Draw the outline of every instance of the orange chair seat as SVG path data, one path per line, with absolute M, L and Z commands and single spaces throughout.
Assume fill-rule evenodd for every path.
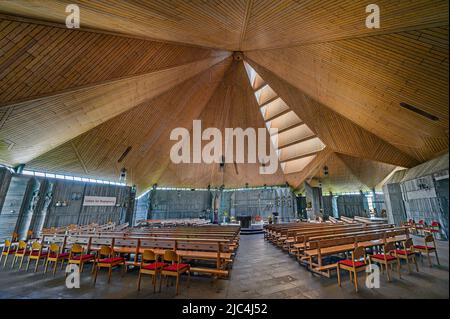
M 191 265 L 187 264 L 172 264 L 168 266 L 163 268 L 164 271 L 172 271 L 174 272 L 182 270 L 185 268 L 187 268 Z
M 428 250 L 434 250 L 435 248 L 430 246 L 416 245 L 414 245 L 414 248 L 417 249 L 426 250 L 428 247 Z
M 375 254 L 371 256 L 374 259 L 383 260 L 387 259 L 385 260 L 390 261 L 397 259 L 394 257 L 389 255 L 381 254 Z
M 350 267 L 353 267 L 353 261 L 351 260 L 342 260 L 337 263 Z M 367 265 L 363 262 L 357 261 L 356 260 L 354 264 L 356 268 L 363 267 Z
M 154 270 L 162 268 L 168 266 L 168 264 L 167 263 L 159 262 L 154 262 L 154 263 L 143 266 L 142 269 L 149 270 Z
M 98 261 L 99 263 L 110 264 L 118 263 L 119 262 L 123 262 L 124 260 L 124 258 L 122 257 L 114 257 L 110 258 L 107 258 L 101 259 Z
M 39 251 L 34 251 L 29 255 L 34 256 L 39 256 Z M 46 257 L 48 254 L 48 252 L 41 252 L 40 257 Z
M 83 255 L 81 259 L 81 256 L 80 255 L 76 256 L 72 256 L 71 260 L 78 260 L 82 259 L 83 260 L 87 260 L 95 258 L 95 255 L 91 254 L 85 254 L 87 255 Z
M 396 253 L 400 255 L 414 255 L 414 252 L 407 250 L 409 251 L 401 250 L 395 250 Z

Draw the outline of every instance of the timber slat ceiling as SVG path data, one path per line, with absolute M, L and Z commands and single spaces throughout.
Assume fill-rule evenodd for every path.
M 373 189 L 397 167 L 413 167 L 448 151 L 448 0 L 377 1 L 381 14 L 381 29 L 368 29 L 365 25 L 367 0 L 239 0 L 69 1 L 81 8 L 81 29 L 66 29 L 66 0 L 40 1 L 0 1 L 0 163 L 12 166 L 22 163 L 29 169 L 112 180 L 117 181 L 121 167 L 128 169 L 127 184 L 137 184 L 139 194 L 156 182 L 161 186 L 206 187 L 234 187 L 288 184 L 301 191 L 304 180 L 334 192 Z M 201 119 L 204 127 L 279 128 L 279 134 L 270 136 L 281 146 L 278 153 L 283 163 L 274 175 L 258 174 L 259 164 L 226 164 L 222 170 L 218 164 L 172 164 L 168 154 L 175 141 L 169 141 L 170 131 L 178 126 L 192 130 L 193 119 Z M 250 83 L 242 59 L 258 73 Z M 329 167 L 329 176 L 323 177 L 323 166 Z M 435 116 L 437 120 L 424 117 L 420 112 Z M 129 147 L 128 153 L 122 161 L 117 162 Z M 309 145 L 319 140 L 324 144 Z
M 157 0 L 141 2 L 133 1 L 74 1 L 69 3 L 79 4 L 83 11 L 82 25 L 85 27 L 168 41 L 173 41 L 223 49 L 248 51 L 316 42 L 325 42 L 352 37 L 361 37 L 378 33 L 391 33 L 407 30 L 421 29 L 431 26 L 448 24 L 448 2 L 444 0 L 425 0 L 403 1 L 381 0 L 376 2 L 383 16 L 382 28 L 374 31 L 367 28 L 364 23 L 367 16 L 365 9 L 369 2 L 361 0 L 345 0 L 339 1 L 331 0 L 311 1 L 289 0 L 243 0 L 177 1 Z M 30 2 L 26 0 L 2 1 L 0 12 L 64 24 L 66 18 L 65 7 L 68 2 L 60 0 Z

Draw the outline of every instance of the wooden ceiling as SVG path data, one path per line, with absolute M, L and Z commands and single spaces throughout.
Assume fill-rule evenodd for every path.
M 412 167 L 448 150 L 448 0 L 377 1 L 381 11 L 381 29 L 369 29 L 365 27 L 367 1 L 228 0 L 158 1 L 17 1 L 0 1 L 0 162 L 12 166 L 23 163 L 30 169 L 117 180 L 121 167 L 128 169 L 128 183 L 137 185 L 140 192 L 153 184 L 189 187 L 262 185 L 289 184 L 298 189 L 305 180 L 318 181 L 325 165 L 329 168 L 329 175 L 321 184 L 334 192 L 373 188 L 398 166 Z M 168 138 L 172 129 L 178 127 L 192 128 L 192 119 L 201 119 L 205 127 L 265 127 L 265 120 L 275 126 L 286 126 L 286 132 L 278 137 L 284 146 L 283 156 L 292 159 L 302 135 L 320 140 L 326 146 L 307 162 L 281 168 L 271 177 L 258 174 L 255 164 L 227 164 L 222 171 L 217 165 L 176 165 L 170 162 L 169 153 L 173 142 Z M 65 6 L 70 3 L 79 4 L 81 11 L 81 29 L 67 29 Z M 243 51 L 244 60 L 259 73 L 253 83 L 249 83 L 243 61 L 233 61 L 232 51 Z M 399 105 L 405 102 L 438 118 L 434 121 Z M 268 83 L 257 102 L 254 94 Z M 128 147 L 130 151 L 123 161 L 117 161 Z M 262 98 L 271 103 L 261 112 Z

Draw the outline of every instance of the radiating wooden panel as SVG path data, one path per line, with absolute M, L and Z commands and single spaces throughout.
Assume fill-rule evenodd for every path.
M 411 167 L 418 164 L 418 161 L 378 137 L 364 128 L 357 125 L 349 120 L 321 103 L 316 101 L 298 89 L 287 82 L 279 78 L 273 73 L 257 64 L 251 60 L 247 60 L 256 70 L 291 108 L 325 144 L 334 151 L 354 156 L 372 159 L 378 161 L 406 167 Z
M 100 85 L 93 86 L 32 101 L 15 104 L 11 113 L 0 130 L 0 136 L 15 143 L 14 147 L 10 150 L 1 149 L 0 156 L 10 164 L 25 163 L 38 156 L 85 132 L 123 112 L 156 96 L 214 65 L 223 60 L 227 55 L 206 59 L 155 72 L 119 80 Z
M 448 2 L 444 0 L 425 0 L 403 1 L 381 0 L 374 2 L 369 2 L 361 0 L 343 0 L 339 1 L 331 0 L 309 1 L 283 0 L 255 0 L 253 4 L 249 20 L 243 40 L 242 50 L 248 50 L 266 48 L 283 47 L 314 42 L 326 42 L 344 38 L 353 37 L 369 36 L 379 33 L 397 32 L 401 30 L 427 26 L 442 25 L 448 24 Z M 368 14 L 364 11 L 369 3 L 375 3 L 380 7 L 381 17 L 381 29 L 368 29 L 365 25 L 365 21 Z
M 139 75 L 177 66 L 204 59 L 223 53 L 207 49 L 149 41 L 106 34 L 73 30 L 17 21 L 0 16 L 0 106 L 17 101 L 50 94 L 73 88 L 120 78 L 126 76 Z
M 218 128 L 224 133 L 224 128 L 264 128 L 268 148 L 269 144 L 269 139 L 262 116 L 247 77 L 243 63 L 235 61 L 205 108 L 199 116 L 203 129 L 210 127 Z M 275 174 L 259 174 L 259 164 L 246 163 L 242 164 L 226 163 L 222 170 L 219 163 L 207 164 L 176 164 L 170 163 L 166 171 L 159 180 L 158 185 L 173 185 L 202 187 L 226 185 L 224 187 L 243 187 L 247 182 L 250 186 L 275 185 L 284 184 L 285 180 L 280 167 Z M 249 145 L 245 144 L 244 154 L 247 154 Z M 204 140 L 203 145 L 208 144 Z
M 381 8 L 381 28 L 375 30 L 366 28 L 365 23 L 367 15 L 365 9 L 369 2 L 361 0 L 351 0 L 337 1 L 333 0 L 313 1 L 281 0 L 226 0 L 193 1 L 175 0 L 129 1 L 112 0 L 108 1 L 71 1 L 70 3 L 80 4 L 81 12 L 81 26 L 159 39 L 234 50 L 246 50 L 278 47 L 322 41 L 329 41 L 351 37 L 358 37 L 382 33 L 389 33 L 445 24 L 448 24 L 448 2 L 444 0 L 425 0 L 403 1 L 380 0 L 375 3 Z M 0 12 L 60 23 L 64 23 L 66 18 L 65 7 L 69 2 L 60 0 L 40 1 L 14 0 L 0 2 Z
M 311 161 L 299 172 L 288 174 L 286 174 L 286 180 L 292 188 L 299 190 L 304 182 L 304 181 L 313 177 L 316 173 L 324 164 L 327 160 L 333 153 L 333 152 L 330 148 L 326 147 L 325 149 L 318 153 L 312 161 Z
M 411 31 L 361 38 L 299 46 L 280 50 L 254 51 L 245 53 L 249 58 L 285 80 L 312 98 L 401 149 L 420 161 L 431 158 L 437 152 L 448 147 L 448 26 L 415 31 Z M 402 101 L 438 117 L 439 121 L 433 121 L 399 106 Z
M 309 177 L 308 182 L 312 187 L 322 187 L 322 192 L 327 193 L 331 192 L 336 193 L 349 192 L 353 192 L 361 190 L 365 192 L 372 189 L 359 179 L 339 156 L 335 152 L 332 155 L 328 157 L 321 167 L 318 168 L 314 175 Z M 323 169 L 324 165 L 328 167 L 328 175 L 324 175 Z
M 145 102 L 124 113 L 111 119 L 87 132 L 33 160 L 27 164 L 27 168 L 84 176 L 101 177 L 111 180 L 117 180 L 122 166 L 128 170 L 127 183 L 137 184 L 139 191 L 156 182 L 170 160 L 169 155 L 171 145 L 170 132 L 175 127 L 192 125 L 192 119 L 197 117 L 208 101 L 230 64 L 230 58 L 195 76 L 191 81 L 186 81 L 153 99 Z M 132 148 L 120 164 L 118 161 L 128 147 Z
M 341 154 L 336 155 L 343 161 L 353 174 L 353 175 L 357 176 L 360 181 L 370 188 L 374 188 L 396 168 L 396 166 L 384 163 L 377 162 L 369 160 L 363 159 Z
M 81 15 L 81 27 L 100 29 L 139 36 L 148 38 L 195 44 L 209 47 L 232 48 L 237 49 L 245 16 L 246 2 L 241 0 L 214 1 L 171 1 L 163 0 L 141 1 L 116 1 L 73 1 L 69 3 L 80 5 Z M 0 12 L 60 23 L 64 24 L 67 16 L 65 9 L 68 2 L 58 0 L 33 2 L 32 1 L 4 1 L 0 3 Z

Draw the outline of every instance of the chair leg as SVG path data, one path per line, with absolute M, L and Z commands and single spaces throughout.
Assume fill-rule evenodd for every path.
M 81 262 L 80 265 L 80 273 L 84 272 L 83 271 L 84 266 L 84 262 Z
M 9 255 L 6 255 L 3 266 L 3 269 L 5 267 L 7 262 L 8 256 Z
M 160 275 L 159 290 L 160 293 L 161 291 L 162 282 L 163 280 L 162 275 Z
M 407 254 L 406 261 L 408 269 L 408 272 L 411 273 L 411 266 L 409 261 L 409 257 Z
M 354 276 L 354 281 L 356 292 L 358 292 L 358 278 L 357 271 L 355 271 Z
M 414 261 L 416 268 L 417 272 L 419 272 L 419 269 L 417 260 L 416 255 L 413 255 Z
M 65 259 L 62 259 L 61 266 L 61 271 L 63 269 L 65 261 Z
M 94 286 L 95 284 L 97 279 L 98 271 L 98 266 L 95 265 L 94 268 L 95 268 L 94 273 Z
M 53 276 L 55 276 L 57 268 L 58 260 L 58 258 L 54 263 Z
M 40 259 L 36 259 L 36 264 L 35 265 L 34 272 L 38 272 L 37 271 L 39 264 Z
M 427 255 L 430 268 L 431 266 L 432 268 L 431 258 L 429 253 L 427 250 Z
M 108 276 L 108 283 L 110 283 L 112 272 L 112 266 L 109 267 Z
M 21 259 L 19 266 L 19 270 L 21 270 L 24 258 L 24 256 L 22 256 Z
M 180 274 L 177 274 L 176 279 L 176 295 L 178 295 L 179 291 L 179 284 Z
M 340 268 L 338 263 L 337 270 L 337 274 L 338 286 L 341 287 L 341 283 L 340 272 Z
M 45 263 L 44 272 L 44 274 L 46 274 L 48 267 L 49 259 L 47 259 Z
M 189 269 L 188 273 L 187 286 L 188 289 L 190 286 L 190 280 L 191 274 Z
M 435 252 L 436 258 L 438 265 L 440 265 L 439 257 L 438 256 L 437 250 L 433 251 Z
M 27 264 L 26 271 L 28 271 L 31 258 L 29 256 Z M 23 257 L 22 260 L 23 262 Z
M 137 286 L 137 290 L 140 291 L 141 279 L 141 273 L 139 270 L 138 279 Z
M 15 257 L 14 255 L 13 260 L 11 264 L 11 269 L 14 268 L 16 260 L 16 255 Z M 6 257 L 5 261 L 4 266 L 5 267 L 7 259 Z
M 401 271 L 400 267 L 401 267 L 400 261 L 401 260 L 397 259 L 397 270 L 399 277 L 400 280 L 401 278 Z
M 389 282 L 391 282 L 391 278 L 389 268 L 387 264 L 385 265 L 386 267 L 387 277 Z

